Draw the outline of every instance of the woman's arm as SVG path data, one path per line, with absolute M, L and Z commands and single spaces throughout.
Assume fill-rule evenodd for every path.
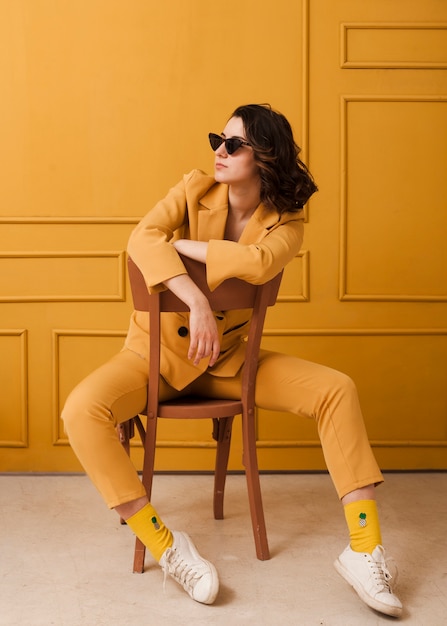
M 214 239 L 208 242 L 206 263 L 207 267 L 207 280 L 209 288 L 213 290 L 228 278 L 235 277 L 253 284 L 263 284 L 280 272 L 299 252 L 303 239 L 303 222 L 299 220 L 292 220 L 287 223 L 271 229 L 268 234 L 254 243 L 250 242 L 245 243 Z
M 166 280 L 164 284 L 190 308 L 190 341 L 188 353 L 188 358 L 193 361 L 194 365 L 198 365 L 199 361 L 206 357 L 210 356 L 209 365 L 210 367 L 215 364 L 220 352 L 220 345 L 215 318 L 211 309 L 207 298 L 197 286 L 188 274 L 182 274 Z
M 205 175 L 197 169 L 182 178 L 178 184 L 171 188 L 165 198 L 161 200 L 148 212 L 131 233 L 128 245 L 128 253 L 142 272 L 150 292 L 158 292 L 165 280 L 183 273 L 185 269 L 180 258 L 172 244 L 175 237 L 189 236 L 183 233 L 189 232 L 188 224 L 196 222 L 197 202 L 212 186 L 216 184 L 213 178 Z
M 209 366 L 213 366 L 219 355 L 220 347 L 215 319 L 206 297 L 186 273 L 164 281 L 164 284 L 190 308 L 190 344 L 187 358 L 192 359 L 195 365 L 204 357 L 210 356 Z M 207 243 L 190 240 L 182 239 L 174 242 L 173 245 L 178 253 L 203 263 L 206 261 Z
M 206 264 L 206 257 L 209 243 L 205 242 L 183 239 L 179 239 L 173 243 L 174 246 L 177 252 L 187 257 Z

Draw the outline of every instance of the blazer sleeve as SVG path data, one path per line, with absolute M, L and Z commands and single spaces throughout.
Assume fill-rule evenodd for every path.
M 215 182 L 213 178 L 209 177 L 199 170 L 193 170 L 171 189 L 165 198 L 157 203 L 138 224 L 132 232 L 129 239 L 127 249 L 128 253 L 142 272 L 146 282 L 149 292 L 156 292 L 165 288 L 162 283 L 168 279 L 187 272 L 176 250 L 172 245 L 172 239 L 187 235 L 188 227 L 188 213 L 187 190 L 190 196 L 199 197 Z
M 224 240 L 209 240 L 206 263 L 207 267 L 207 280 L 211 291 L 228 278 L 236 277 L 253 284 L 263 284 L 279 273 L 298 253 L 302 245 L 304 228 L 302 219 L 292 219 L 273 228 L 258 243 L 245 244 Z

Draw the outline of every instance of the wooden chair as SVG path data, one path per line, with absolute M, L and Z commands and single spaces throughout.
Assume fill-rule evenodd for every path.
M 246 475 L 251 516 L 257 556 L 261 561 L 270 559 L 261 495 L 256 448 L 255 415 L 255 382 L 259 350 L 267 307 L 275 304 L 281 280 L 282 272 L 264 285 L 256 286 L 235 278 L 227 280 L 211 293 L 206 282 L 205 265 L 182 256 L 185 266 L 190 276 L 207 296 L 214 312 L 249 308 L 253 310 L 246 348 L 246 357 L 243 367 L 241 400 L 229 400 L 187 396 L 175 401 L 159 402 L 158 385 L 148 385 L 147 425 L 145 430 L 139 415 L 121 425 L 119 432 L 122 443 L 129 451 L 129 439 L 133 436 L 136 425 L 144 446 L 144 456 L 142 481 L 150 500 L 153 479 L 156 438 L 157 418 L 197 419 L 206 418 L 213 420 L 213 437 L 217 443 L 214 490 L 214 519 L 223 519 L 223 502 L 233 420 L 236 415 L 242 414 L 243 446 L 243 461 Z M 150 295 L 141 272 L 129 257 L 128 268 L 135 310 L 150 312 L 150 338 L 149 381 L 159 381 L 160 345 L 160 312 L 173 311 L 188 311 L 188 307 L 169 290 Z M 145 547 L 137 537 L 134 558 L 134 572 L 143 572 L 144 567 Z

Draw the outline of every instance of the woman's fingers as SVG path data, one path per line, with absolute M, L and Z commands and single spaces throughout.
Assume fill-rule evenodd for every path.
M 210 357 L 209 366 L 214 365 L 220 353 L 220 344 L 215 321 L 213 316 L 211 316 L 211 323 L 205 324 L 198 324 L 196 327 L 192 322 L 190 329 L 190 342 L 188 354 L 188 358 L 193 361 L 194 365 L 198 365 L 201 359 L 208 357 Z

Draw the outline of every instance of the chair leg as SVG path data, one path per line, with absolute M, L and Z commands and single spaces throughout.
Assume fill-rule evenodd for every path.
M 146 491 L 147 496 L 150 502 L 152 488 L 155 454 L 157 418 L 148 418 L 147 423 L 146 430 L 144 434 L 144 455 L 142 477 L 142 481 Z M 136 537 L 135 542 L 134 558 L 133 573 L 143 573 L 146 549 L 145 545 Z M 137 426 L 141 434 L 140 427 L 137 421 Z
M 119 424 L 116 428 L 117 432 L 120 442 L 127 453 L 130 457 L 130 441 L 134 436 L 135 433 L 134 428 L 134 418 L 127 421 Z M 122 518 L 120 518 L 121 525 L 126 525 L 126 521 Z
M 213 418 L 213 437 L 217 442 L 215 470 L 213 506 L 214 516 L 215 519 L 224 519 L 223 508 L 224 494 L 230 447 L 232 430 L 233 416 L 225 418 Z
M 148 418 L 147 422 L 144 447 L 144 456 L 142 476 L 142 481 L 145 488 L 148 499 L 150 500 L 151 496 L 153 477 L 155 458 L 156 438 L 157 418 Z
M 130 439 L 134 437 L 134 425 L 133 418 L 129 420 L 119 424 L 116 429 L 120 441 L 127 453 L 130 454 Z
M 137 536 L 135 539 L 134 561 L 133 566 L 133 573 L 140 573 L 140 574 L 144 572 L 144 567 L 146 547 L 140 540 Z
M 254 420 L 254 411 L 250 410 L 248 415 L 242 415 L 243 429 L 243 463 L 245 468 L 251 517 L 257 557 L 260 560 L 269 560 L 270 556 L 265 523 L 260 485 L 256 446 Z

